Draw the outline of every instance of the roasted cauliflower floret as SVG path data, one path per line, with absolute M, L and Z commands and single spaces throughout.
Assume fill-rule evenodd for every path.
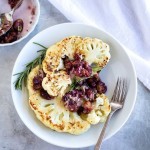
M 82 38 L 77 36 L 74 36 L 66 38 L 50 47 L 47 51 L 46 54 L 45 58 L 42 64 L 43 64 L 43 69 L 45 73 L 49 73 L 50 75 L 50 73 L 55 71 L 62 70 L 64 68 L 63 61 L 62 59 L 66 56 L 67 56 L 71 59 L 73 59 L 74 54 L 77 46 L 78 46 L 79 42 L 80 44 L 82 40 Z
M 108 98 L 107 99 L 106 95 L 102 94 L 101 95 L 97 94 L 96 100 L 93 105 L 94 109 L 89 113 L 90 114 L 84 115 L 84 119 L 85 117 L 87 121 L 91 124 L 97 124 L 99 122 L 104 122 L 109 114 L 111 110 L 111 109 Z
M 92 67 L 99 67 L 101 69 L 107 64 L 110 58 L 109 47 L 109 45 L 98 39 L 94 38 L 94 39 L 87 37 L 88 38 L 84 38 L 81 43 L 80 43 L 76 49 L 76 53 L 80 54 L 85 58 L 83 59 L 89 63 L 90 64 L 94 66 Z
M 59 43 L 56 43 L 47 50 L 46 55 L 42 63 L 44 72 L 47 73 L 51 74 L 53 72 L 58 70 L 59 69 L 61 68 L 59 67 L 62 62 L 61 58 L 62 54 L 62 49 Z M 63 67 L 63 64 L 62 65 Z
M 72 37 L 68 37 L 64 39 L 60 42 L 61 47 L 62 45 L 63 56 L 62 57 L 67 56 L 70 58 L 68 59 L 73 59 L 74 58 L 74 54 L 78 45 L 82 42 L 83 38 L 82 38 L 79 36 L 70 36 Z
M 59 132 L 66 132 L 77 135 L 86 132 L 90 127 L 90 123 L 81 119 L 80 116 L 79 117 L 77 113 L 72 113 L 69 111 L 65 109 L 64 105 L 63 105 L 60 97 L 58 97 L 52 100 L 48 101 L 40 97 L 39 93 L 36 93 L 29 97 L 29 104 L 32 109 L 35 113 L 38 119 L 44 124 L 48 127 Z
M 58 96 L 58 95 L 62 96 L 64 93 L 64 92 L 69 85 L 71 84 L 71 80 L 69 75 L 65 72 L 67 71 L 59 71 L 54 73 L 48 74 L 47 74 L 45 78 L 44 78 L 42 82 L 42 86 L 44 89 L 45 90 L 46 90 L 49 95 L 54 96 Z

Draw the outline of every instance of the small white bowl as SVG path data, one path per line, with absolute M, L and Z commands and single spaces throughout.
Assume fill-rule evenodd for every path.
M 129 57 L 126 51 L 122 45 L 113 37 L 107 33 L 101 30 L 91 26 L 83 24 L 71 23 L 66 23 L 64 24 L 56 25 L 52 27 L 48 28 L 34 36 L 24 47 L 20 53 L 15 63 L 12 74 L 11 83 L 11 90 L 14 104 L 17 111 L 20 117 L 26 126 L 36 135 L 45 141 L 52 144 L 63 147 L 74 148 L 78 148 L 91 146 L 95 144 L 102 128 L 102 124 L 93 125 L 88 131 L 83 134 L 77 136 L 65 133 L 56 132 L 48 128 L 39 121 L 36 117 L 34 113 L 29 106 L 28 101 L 27 92 L 14 90 L 14 83 L 17 77 L 12 75 L 20 72 L 25 69 L 24 65 L 33 60 L 38 55 L 36 51 L 40 48 L 32 42 L 37 42 L 47 47 L 59 41 L 68 36 L 72 36 L 73 35 L 85 37 L 99 38 L 110 45 L 111 60 L 108 64 L 102 71 L 100 74 L 102 79 L 106 84 L 108 88 L 107 95 L 109 99 L 112 97 L 113 91 L 118 77 L 124 77 L 128 79 L 129 83 L 129 88 L 125 103 L 124 108 L 114 115 L 110 121 L 105 137 L 105 140 L 109 138 L 119 131 L 120 129 L 125 123 L 129 117 L 133 109 L 135 103 L 137 90 L 137 82 L 136 77 L 135 70 Z
M 17 40 L 11 43 L 8 43 L 0 44 L 0 46 L 8 46 L 13 45 L 20 42 L 28 36 L 35 28 L 38 22 L 40 14 L 40 7 L 39 0 L 27 0 L 29 1 L 24 0 L 22 4 L 15 12 L 13 16 L 15 22 L 16 19 L 20 19 L 21 18 L 24 22 L 24 28 L 21 34 L 21 37 Z M 5 0 L 1 0 L 0 2 L 0 6 L 5 6 L 1 8 L 0 13 L 9 12 L 11 10 L 9 5 L 7 1 Z M 34 12 L 31 11 L 34 9 Z M 32 14 L 33 13 L 35 14 Z

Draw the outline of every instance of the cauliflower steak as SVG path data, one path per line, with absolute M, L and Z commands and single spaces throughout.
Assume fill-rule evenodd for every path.
M 46 126 L 58 132 L 66 132 L 72 134 L 78 135 L 83 133 L 87 131 L 91 126 L 100 122 L 104 122 L 109 114 L 111 110 L 108 98 L 105 94 L 107 88 L 104 82 L 102 82 L 98 74 L 101 69 L 107 64 L 110 58 L 109 47 L 106 43 L 98 39 L 87 38 L 83 38 L 79 36 L 72 36 L 64 39 L 49 47 L 46 53 L 45 57 L 40 66 L 39 65 L 32 69 L 28 76 L 27 82 L 27 86 L 29 94 L 29 104 L 31 108 L 34 112 L 37 118 Z M 98 67 L 98 70 L 94 70 L 93 67 Z

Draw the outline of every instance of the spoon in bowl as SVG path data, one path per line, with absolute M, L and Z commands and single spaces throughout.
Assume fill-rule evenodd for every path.
M 2 36 L 4 34 L 12 27 L 13 23 L 13 15 L 16 9 L 22 4 L 23 0 L 19 0 L 17 4 L 15 6 L 10 12 L 1 14 L 0 17 L 0 36 Z

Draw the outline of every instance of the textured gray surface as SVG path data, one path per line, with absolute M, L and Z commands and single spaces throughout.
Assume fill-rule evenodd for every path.
M 20 119 L 14 107 L 11 96 L 10 83 L 10 79 L 13 66 L 16 59 L 21 49 L 29 40 L 33 36 L 40 31 L 48 27 L 59 23 L 68 22 L 66 18 L 59 12 L 46 0 L 41 0 L 41 14 L 40 18 L 39 23 L 33 33 L 26 39 L 20 43 L 13 46 L 7 47 L 0 47 L 0 150 L 59 150 L 67 150 L 64 148 L 62 148 L 51 145 L 43 141 L 34 135 L 23 123 Z M 103 143 L 102 150 L 150 150 L 150 93 L 143 85 L 143 84 L 138 81 L 138 92 L 137 99 L 135 107 L 131 116 L 127 122 L 124 126 L 118 133 L 108 140 Z M 89 147 L 81 150 L 93 150 L 93 147 Z

